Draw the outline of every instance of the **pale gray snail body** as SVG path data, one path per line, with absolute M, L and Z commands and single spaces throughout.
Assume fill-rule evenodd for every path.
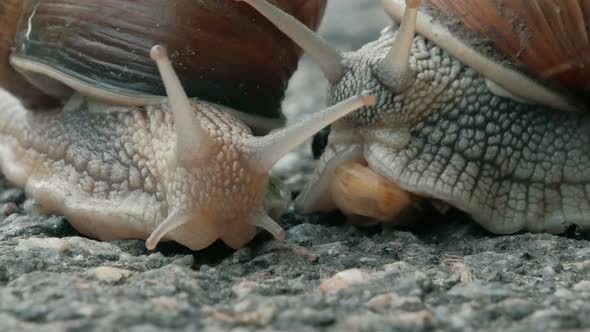
M 416 197 L 440 201 L 466 212 L 483 227 L 494 233 L 512 233 L 520 230 L 562 232 L 572 225 L 587 229 L 590 225 L 590 114 L 580 104 L 513 69 L 509 69 L 462 42 L 432 18 L 418 11 L 420 1 L 381 0 L 388 13 L 401 23 L 400 28 L 385 30 L 379 39 L 366 45 L 356 52 L 339 53 L 320 38 L 262 0 L 242 0 L 258 10 L 295 41 L 319 63 L 330 84 L 329 103 L 333 104 L 367 88 L 375 93 L 376 103 L 333 124 L 327 146 L 313 180 L 297 199 L 296 208 L 304 213 L 339 208 L 352 215 L 356 214 L 389 221 L 400 210 L 390 205 L 406 204 Z M 341 183 L 354 180 L 354 172 L 345 173 L 346 165 L 355 165 L 375 174 L 383 189 L 365 191 L 355 196 L 354 190 Z M 566 5 L 581 9 L 572 11 L 580 24 L 573 24 L 587 42 L 585 15 L 587 8 L 574 1 Z M 581 80 L 582 89 L 587 89 L 587 80 Z M 533 7 L 541 5 L 533 0 Z
M 42 212 L 62 214 L 80 233 L 103 240 L 134 238 L 147 239 L 146 247 L 153 250 L 160 240 L 173 240 L 192 249 L 201 249 L 220 239 L 233 248 L 240 248 L 252 239 L 258 227 L 268 231 L 277 238 L 284 238 L 284 230 L 268 215 L 273 203 L 265 200 L 271 167 L 280 157 L 328 124 L 360 107 L 372 104 L 373 98 L 366 92 L 287 127 L 278 129 L 265 136 L 254 136 L 249 126 L 233 116 L 237 111 L 222 105 L 187 97 L 163 46 L 154 46 L 149 53 L 157 67 L 164 84 L 166 98 L 148 95 L 147 101 L 126 90 L 120 97 L 110 89 L 97 91 L 84 78 L 51 66 L 51 61 L 18 52 L 12 58 L 12 62 L 43 90 L 64 91 L 71 89 L 85 94 L 84 101 L 66 113 L 61 107 L 47 107 L 41 112 L 32 111 L 9 91 L 0 88 L 0 172 L 12 183 L 23 188 Z M 43 5 L 65 1 L 47 0 L 36 4 L 24 26 L 30 30 Z M 197 6 L 229 8 L 234 2 L 196 2 Z M 85 107 L 100 98 L 99 112 L 91 112 Z M 92 33 L 103 36 L 115 32 L 111 29 Z M 4 75 L 14 75 L 9 67 L 2 67 Z M 54 89 L 55 79 L 66 88 Z M 255 114 L 258 123 L 265 127 L 264 119 Z M 323 1 L 317 1 L 321 5 L 310 8 L 323 11 Z M 46 71 L 49 79 L 37 80 Z M 85 9 L 91 3 L 82 3 L 78 8 Z M 285 78 L 279 74 L 278 88 Z M 155 1 L 165 7 L 168 1 Z M 233 30 L 245 31 L 238 24 Z M 25 41 L 34 34 L 27 31 Z M 288 64 L 283 70 L 293 72 Z M 277 125 L 269 118 L 271 128 Z M 10 1 L 2 5 L 21 3 Z M 278 57 L 278 61 L 291 60 Z M 43 84 L 50 81 L 51 88 Z M 128 2 L 132 6 L 140 2 Z

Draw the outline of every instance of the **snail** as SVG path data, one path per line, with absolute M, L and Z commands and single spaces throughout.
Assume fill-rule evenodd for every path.
M 161 103 L 165 96 L 165 90 L 155 65 L 148 55 L 151 47 L 160 42 L 172 50 L 170 57 L 189 95 L 240 111 L 233 113 L 262 134 L 285 123 L 280 107 L 288 80 L 296 68 L 302 50 L 253 10 L 237 5 L 232 0 L 208 1 L 177 0 L 173 2 L 158 0 L 129 1 L 123 0 L 82 1 L 78 0 L 6 0 L 0 6 L 6 33 L 1 39 L 14 42 L 0 44 L 0 50 L 5 53 L 11 48 L 10 63 L 12 67 L 0 72 L 1 77 L 11 76 L 0 84 L 10 84 L 11 80 L 25 78 L 43 92 L 66 104 L 65 110 L 78 110 L 87 106 L 92 110 L 101 110 L 102 105 L 139 106 Z M 314 30 L 319 24 L 326 5 L 326 0 L 298 1 L 273 0 L 274 4 L 293 15 Z M 19 86 L 7 90 L 17 94 L 25 90 Z
M 385 10 L 397 24 L 383 30 L 379 38 L 354 52 L 341 53 L 316 34 L 264 0 L 241 0 L 257 10 L 297 43 L 318 63 L 329 83 L 328 104 L 334 104 L 364 89 L 372 90 L 376 98 L 375 105 L 349 115 L 331 125 L 327 146 L 318 163 L 314 178 L 296 199 L 295 206 L 298 211 L 308 213 L 339 208 L 349 215 L 395 223 L 395 217 L 404 207 L 417 201 L 428 201 L 462 210 L 489 232 L 504 234 L 524 231 L 561 233 L 571 226 L 587 229 L 590 225 L 590 114 L 585 103 L 588 87 L 589 35 L 590 9 L 585 1 L 480 1 L 430 0 L 424 11 L 420 0 L 381 0 Z M 471 44 L 478 33 L 484 33 L 486 44 Z M 361 182 L 368 187 L 368 181 L 380 187 L 356 190 Z M 497 49 L 510 52 L 494 54 L 489 49 L 495 45 L 505 45 Z M 442 12 L 447 24 L 436 19 Z M 546 52 L 549 59 L 539 60 Z M 460 27 L 474 30 L 460 32 Z
M 31 60 L 31 53 L 22 49 L 18 38 L 10 61 L 43 91 L 65 92 L 73 88 L 77 93 L 54 95 L 61 101 L 68 99 L 66 106 L 81 92 L 86 95 L 73 111 L 64 112 L 62 107 L 55 107 L 39 112 L 26 108 L 26 104 L 6 89 L 0 87 L 0 172 L 12 183 L 23 188 L 28 196 L 34 199 L 40 212 L 61 214 L 82 234 L 104 240 L 133 238 L 146 239 L 146 247 L 151 250 L 162 240 L 173 240 L 194 250 L 201 249 L 220 239 L 232 248 L 240 248 L 252 239 L 258 227 L 268 231 L 276 238 L 284 238 L 284 231 L 269 215 L 273 202 L 268 202 L 265 195 L 269 186 L 269 170 L 280 157 L 328 124 L 358 108 L 373 104 L 374 98 L 366 91 L 291 125 L 277 129 L 264 136 L 254 136 L 249 126 L 234 116 L 239 113 L 229 106 L 188 97 L 164 46 L 156 45 L 148 50 L 150 59 L 155 62 L 165 90 L 166 98 L 158 97 L 136 103 L 135 95 L 124 91 L 122 100 L 110 90 L 90 91 L 89 85 L 80 87 L 85 76 L 75 76 L 59 71 L 42 76 L 39 68 L 47 69 L 49 65 Z M 26 40 L 33 40 L 36 20 L 42 18 L 44 4 L 57 3 L 62 5 L 70 1 L 36 2 L 24 24 Z M 234 8 L 235 3 L 213 1 L 192 3 L 219 9 Z M 252 10 L 235 7 L 238 13 L 247 13 L 244 19 L 237 19 L 237 30 L 248 31 L 240 24 L 253 19 Z M 141 36 L 129 35 L 125 41 L 144 42 Z M 100 99 L 98 111 L 89 111 L 88 105 Z M 311 8 L 323 10 L 322 2 L 310 1 Z M 284 60 L 279 57 L 268 61 L 269 68 Z M 169 11 L 158 12 L 164 7 L 151 9 L 167 18 Z M 77 7 L 93 7 L 90 3 L 80 2 Z M 101 34 L 114 33 L 118 28 L 112 27 Z M 159 2 L 146 0 L 147 8 Z M 190 2 L 177 1 L 172 7 L 179 6 Z M 132 86 L 122 78 L 122 88 Z M 264 98 L 271 98 L 266 91 L 260 91 Z M 62 79 L 56 88 L 53 81 Z M 249 115 L 261 121 L 262 116 Z M 143 55 L 138 51 L 138 63 Z M 103 5 L 118 2 L 104 1 Z M 248 105 L 246 99 L 239 104 Z
M 222 106 L 201 101 L 195 102 L 187 98 L 162 46 L 155 46 L 151 52 L 159 67 L 166 86 L 169 107 L 165 104 L 147 106 L 144 112 L 138 109 L 102 114 L 87 112 L 55 112 L 35 113 L 24 109 L 18 101 L 4 90 L 0 91 L 0 167 L 8 180 L 23 188 L 29 196 L 34 198 L 42 213 L 61 213 L 80 233 L 104 240 L 132 238 L 146 239 L 146 247 L 153 250 L 162 238 L 173 240 L 194 250 L 201 249 L 220 239 L 233 248 L 241 248 L 254 237 L 256 227 L 264 228 L 277 238 L 284 238 L 284 230 L 269 217 L 263 207 L 270 168 L 279 158 L 336 119 L 360 107 L 372 104 L 373 97 L 365 92 L 289 126 L 260 137 L 253 136 L 247 126 L 223 110 Z

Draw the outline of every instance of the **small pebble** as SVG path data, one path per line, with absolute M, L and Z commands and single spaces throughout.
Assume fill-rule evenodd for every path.
M 303 243 L 307 241 L 311 241 L 317 238 L 324 232 L 324 228 L 322 226 L 308 223 L 304 223 L 302 224 L 296 225 L 291 228 L 287 231 L 287 238 L 291 241 L 298 243 Z
M 422 290 L 415 279 L 407 278 L 402 278 L 398 280 L 393 286 L 393 290 L 398 294 L 402 296 L 422 296 Z
M 232 287 L 232 291 L 240 298 L 244 297 L 252 292 L 260 286 L 255 282 L 246 280 L 237 284 Z
M 422 310 L 415 312 L 401 313 L 396 317 L 399 325 L 404 327 L 408 327 L 424 329 L 432 323 L 433 318 L 431 313 L 427 310 Z
M 128 277 L 131 275 L 131 271 L 107 266 L 100 266 L 87 271 L 87 275 L 101 281 L 110 282 L 116 282 Z
M 386 294 L 381 294 L 376 296 L 372 298 L 366 303 L 367 307 L 368 307 L 375 310 L 382 309 L 386 308 L 390 306 L 394 297 L 397 297 L 397 294 L 393 293 L 384 293 Z
M 553 266 L 545 266 L 542 271 L 542 275 L 544 279 L 551 279 L 555 276 L 556 272 Z
M 564 269 L 568 270 L 572 269 L 579 272 L 588 271 L 590 270 L 590 260 L 582 260 L 584 261 L 574 263 L 564 264 Z
M 320 256 L 337 256 L 344 252 L 345 252 L 346 249 L 342 243 L 342 242 L 338 241 L 337 242 L 333 242 L 325 244 L 318 245 L 313 247 L 313 250 Z
M 175 298 L 171 297 L 163 296 L 162 296 L 150 299 L 150 302 L 156 311 L 165 312 L 169 312 L 176 311 L 176 310 L 178 306 L 178 302 Z
M 403 261 L 399 261 L 392 263 L 383 265 L 383 269 L 388 273 L 400 273 L 404 272 L 411 271 L 414 269 L 411 265 Z
M 192 267 L 194 263 L 194 256 L 192 255 L 185 255 L 181 257 L 174 260 L 173 263 L 181 266 Z
M 60 253 L 62 253 L 66 251 L 70 248 L 68 242 L 62 239 L 58 238 L 31 238 L 27 239 L 19 239 L 19 246 L 31 249 L 34 248 L 52 249 Z
M 235 313 L 232 318 L 233 320 L 246 325 L 265 325 L 269 323 L 274 317 L 278 312 L 278 307 L 271 305 L 267 303 L 260 303 L 259 301 L 251 300 L 244 300 L 246 301 L 239 302 L 234 306 L 233 311 Z
M 301 321 L 307 325 L 320 327 L 324 327 L 333 324 L 336 318 L 335 317 L 331 310 L 327 309 L 323 310 L 316 310 L 309 308 L 305 308 L 297 313 L 297 319 Z
M 573 292 L 570 291 L 570 290 L 562 288 L 558 288 L 554 293 L 555 296 L 558 297 L 564 298 L 568 298 L 573 296 Z
M 324 281 L 320 285 L 320 291 L 324 294 L 332 294 L 337 292 L 342 289 L 350 287 L 350 286 L 366 282 L 368 281 L 368 274 L 358 269 L 350 269 L 339 272 L 332 277 Z
M 577 283 L 573 286 L 573 290 L 577 292 L 590 292 L 590 281 L 586 280 L 584 280 Z
M 535 312 L 526 319 L 528 326 L 522 330 L 537 331 L 550 331 L 578 329 L 580 326 L 580 319 L 583 317 L 578 315 L 574 312 L 564 311 L 554 308 L 547 308 Z
M 510 298 L 512 299 L 507 299 L 492 305 L 492 310 L 498 311 L 501 314 L 510 317 L 514 320 L 519 320 L 529 315 L 533 312 L 535 308 L 534 304 L 529 301 L 523 299 L 515 298 Z
M 513 293 L 511 291 L 500 284 L 490 283 L 477 279 L 471 283 L 465 284 L 458 284 L 456 285 L 448 291 L 448 295 L 456 295 L 463 296 L 467 298 L 496 297 L 505 297 L 510 295 Z
M 319 256 L 311 250 L 299 245 L 285 241 L 272 241 L 265 245 L 261 253 L 280 252 L 286 252 L 295 256 L 303 258 L 309 262 L 312 263 L 318 262 Z

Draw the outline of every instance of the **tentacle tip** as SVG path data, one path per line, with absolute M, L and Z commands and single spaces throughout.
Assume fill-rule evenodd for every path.
M 158 243 L 158 241 L 154 239 L 150 236 L 151 237 L 146 240 L 145 245 L 146 249 L 151 251 L 155 249 Z
M 286 238 L 286 234 L 285 230 L 281 229 L 278 233 L 274 234 L 273 234 L 275 239 L 278 240 L 285 240 Z
M 286 231 L 279 225 L 275 223 L 272 227 L 268 227 L 264 228 L 268 233 L 270 233 L 275 240 L 285 240 L 286 238 Z
M 150 56 L 153 60 L 157 62 L 158 61 L 164 60 L 168 57 L 167 55 L 167 51 L 165 47 L 161 45 L 156 45 L 151 48 L 150 52 Z
M 279 240 L 283 240 L 286 238 L 286 234 L 283 228 L 279 224 L 269 217 L 265 211 L 257 211 L 256 216 L 254 220 L 254 226 L 258 227 L 263 229 L 272 235 L 275 239 Z
M 374 106 L 376 102 L 376 98 L 375 95 L 372 94 L 371 91 L 365 90 L 359 94 L 359 96 L 361 99 L 364 106 Z

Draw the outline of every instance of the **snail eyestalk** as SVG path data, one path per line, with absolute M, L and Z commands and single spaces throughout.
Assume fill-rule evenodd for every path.
M 377 76 L 380 81 L 389 87 L 395 92 L 402 92 L 413 83 L 415 76 L 411 71 L 409 64 L 409 58 L 416 27 L 416 21 L 418 8 L 421 4 L 421 0 L 406 0 L 406 6 L 400 26 L 396 37 L 389 51 L 378 67 Z
M 177 138 L 177 157 L 180 162 L 185 162 L 189 163 L 194 160 L 207 158 L 209 149 L 212 144 L 208 135 L 202 128 L 200 122 L 194 113 L 193 107 L 184 90 L 176 74 L 168 57 L 166 48 L 160 45 L 157 45 L 151 48 L 150 54 L 151 58 L 156 62 L 166 90 L 168 101 L 174 120 Z
M 332 84 L 337 83 L 344 74 L 345 69 L 342 63 L 343 58 L 340 52 L 325 41 L 322 37 L 315 33 L 306 26 L 294 18 L 264 0 L 235 0 L 245 2 L 256 10 L 274 24 L 280 30 L 288 36 L 316 61 L 319 65 L 328 81 Z
M 275 131 L 263 137 L 254 137 L 250 140 L 249 145 L 253 152 L 250 156 L 249 163 L 254 169 L 258 169 L 262 171 L 268 171 L 278 160 L 295 147 L 302 143 L 328 125 L 353 111 L 365 106 L 373 106 L 377 99 L 366 90 L 355 96 L 347 99 L 319 112 L 312 114 L 298 122 L 284 128 Z

